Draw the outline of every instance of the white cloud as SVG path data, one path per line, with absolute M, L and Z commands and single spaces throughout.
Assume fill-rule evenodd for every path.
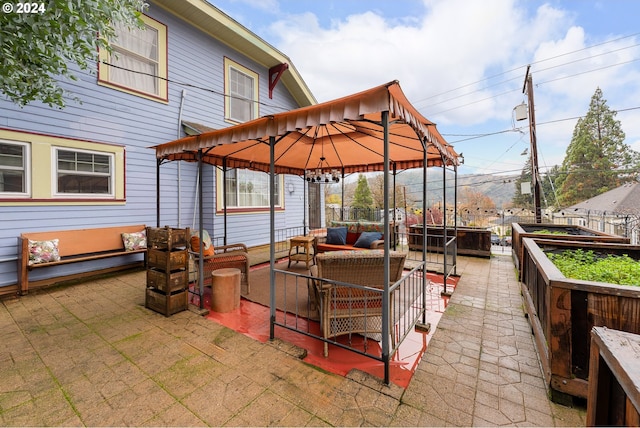
M 605 38 L 596 39 L 575 23 L 576 14 L 545 3 L 535 10 L 527 10 L 531 3 L 514 0 L 424 0 L 424 13 L 420 16 L 385 18 L 382 11 L 371 10 L 321 21 L 312 13 L 292 15 L 280 14 L 270 26 L 267 39 L 290 57 L 318 100 L 324 101 L 350 94 L 393 80 L 399 80 L 410 101 L 430 119 L 436 122 L 443 133 L 461 129 L 470 134 L 500 131 L 512 127 L 512 109 L 525 99 L 522 89 L 527 64 L 532 64 L 537 122 L 546 124 L 538 128 L 539 147 L 549 165 L 561 162 L 575 126 L 575 120 L 561 120 L 585 114 L 596 87 L 601 88 L 612 109 L 636 106 L 640 97 L 640 63 L 618 65 L 640 57 L 640 48 L 631 46 L 638 41 L 634 37 L 607 43 Z M 474 149 L 479 159 L 487 157 L 488 144 L 510 164 L 524 163 L 524 157 L 519 157 L 523 144 L 518 134 L 505 134 L 496 138 L 461 144 L 457 149 L 464 152 L 468 161 L 472 162 Z M 640 149 L 640 121 L 627 118 L 630 114 L 619 117 L 631 144 Z M 610 40 L 620 36 L 608 35 Z

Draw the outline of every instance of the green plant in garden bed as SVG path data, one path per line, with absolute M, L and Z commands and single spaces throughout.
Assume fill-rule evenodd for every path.
M 621 256 L 615 255 L 606 255 L 598 254 L 592 250 L 585 251 L 581 249 L 575 250 L 566 250 L 561 253 L 557 253 L 547 252 L 546 255 L 563 274 L 565 277 L 591 281 L 604 282 L 622 285 L 640 286 L 640 262 L 639 262 L 625 254 Z
M 565 235 L 569 234 L 568 232 L 564 231 L 553 231 L 546 229 L 539 229 L 541 230 L 537 230 L 533 233 L 539 234 L 558 235 Z

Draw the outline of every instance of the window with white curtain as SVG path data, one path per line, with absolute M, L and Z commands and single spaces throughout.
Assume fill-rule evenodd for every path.
M 225 72 L 225 118 L 230 121 L 240 123 L 254 119 L 258 117 L 258 74 L 226 57 L 224 62 Z
M 99 81 L 104 85 L 127 91 L 148 95 L 155 98 L 167 100 L 167 85 L 166 26 L 143 15 L 145 24 L 144 28 L 129 28 L 117 22 L 114 26 L 117 36 L 111 43 L 112 53 L 101 52 L 99 70 Z
M 225 188 L 227 208 L 267 208 L 270 206 L 269 189 L 269 179 L 270 175 L 264 172 L 242 169 L 229 169 L 226 174 Z M 282 175 L 277 175 L 275 181 L 275 207 L 283 207 L 282 194 Z M 222 210 L 223 206 L 222 198 L 218 198 L 218 209 Z M 218 182 L 222 182 L 222 174 L 220 171 L 218 177 Z
M 29 148 L 28 143 L 8 141 L 0 141 L 0 196 L 3 197 L 29 196 L 29 174 L 30 170 L 29 165 L 30 161 Z

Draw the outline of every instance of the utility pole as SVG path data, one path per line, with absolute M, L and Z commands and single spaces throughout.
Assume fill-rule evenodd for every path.
M 535 219 L 536 223 L 542 223 L 540 197 L 541 191 L 538 161 L 537 142 L 535 120 L 535 114 L 533 88 L 532 77 L 530 73 L 530 64 L 527 68 L 523 88 L 523 93 L 527 92 L 528 100 L 528 109 L 532 165 L 532 177 L 534 204 Z

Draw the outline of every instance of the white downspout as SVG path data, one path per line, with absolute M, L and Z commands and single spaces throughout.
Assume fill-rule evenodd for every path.
M 181 209 L 182 205 L 181 198 L 181 162 L 178 162 L 177 170 L 178 192 L 177 196 L 178 198 L 177 224 L 178 229 L 182 226 L 181 221 Z M 182 134 L 182 123 L 181 125 L 184 102 L 186 97 L 186 91 L 184 88 L 182 91 L 180 104 L 179 111 L 177 127 L 177 139 L 181 138 Z

